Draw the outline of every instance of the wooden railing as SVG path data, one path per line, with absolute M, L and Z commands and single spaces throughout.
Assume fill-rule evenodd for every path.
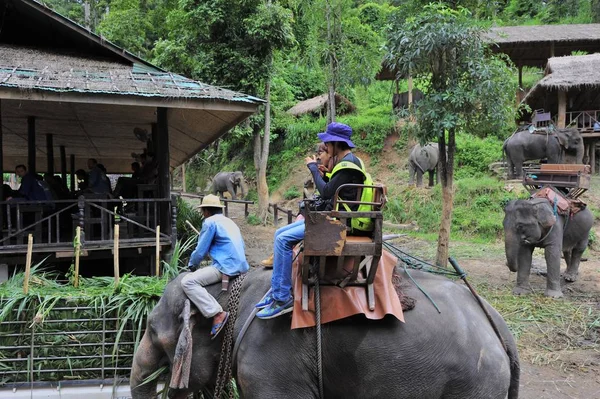
M 72 247 L 75 229 L 78 225 L 82 232 L 82 248 L 99 248 L 112 245 L 115 224 L 120 225 L 120 241 L 129 246 L 145 242 L 152 243 L 156 241 L 157 226 L 166 223 L 170 226 L 163 226 L 159 237 L 163 243 L 173 244 L 176 239 L 176 203 L 175 196 L 171 199 L 93 199 L 81 197 L 75 200 L 45 201 L 0 201 L 0 224 L 2 228 L 0 236 L 0 252 L 21 251 L 27 248 L 27 234 L 33 234 L 35 251 L 51 252 L 60 248 Z
M 232 203 L 244 204 L 244 211 L 245 217 L 249 217 L 249 205 L 253 205 L 255 201 L 243 200 L 236 200 L 225 198 L 219 198 L 224 204 L 225 208 L 224 209 L 224 215 L 229 218 L 229 204 Z M 188 193 L 179 192 L 173 193 L 183 197 L 201 199 L 204 197 L 204 194 L 194 194 Z
M 586 111 L 576 111 L 566 112 L 566 126 L 573 127 L 585 130 L 594 130 L 594 124 L 599 123 L 600 114 L 600 110 L 588 110 Z M 598 130 L 598 126 L 596 129 Z
M 291 224 L 293 220 L 293 215 L 292 211 L 281 207 L 278 204 L 274 203 L 269 203 L 268 207 L 273 209 L 273 214 L 274 226 L 278 226 L 279 222 L 279 211 L 283 212 L 287 214 L 287 224 Z

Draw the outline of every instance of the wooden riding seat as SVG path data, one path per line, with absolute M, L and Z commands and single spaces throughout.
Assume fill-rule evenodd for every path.
M 384 185 L 369 186 L 353 184 L 349 184 L 340 186 L 338 193 L 343 187 L 354 186 L 358 188 L 358 199 L 354 201 L 343 201 L 349 204 L 366 204 L 373 208 L 369 211 L 316 211 L 310 210 L 310 206 L 305 207 L 305 232 L 302 269 L 302 310 L 308 310 L 308 291 L 318 277 L 320 285 L 335 285 L 342 288 L 349 285 L 365 286 L 369 309 L 375 310 L 375 298 L 373 284 L 382 252 L 382 223 L 383 219 L 382 210 L 386 200 L 386 190 Z M 374 229 L 364 235 L 357 236 L 351 234 L 348 221 L 354 217 L 371 218 L 374 222 Z M 361 193 L 363 188 L 373 188 L 375 192 L 373 202 L 360 202 Z

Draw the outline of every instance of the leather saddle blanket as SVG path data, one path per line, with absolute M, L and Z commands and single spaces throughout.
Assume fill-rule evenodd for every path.
M 404 323 L 402 305 L 392 278 L 398 259 L 390 253 L 384 250 L 382 254 L 374 282 L 375 304 L 375 310 L 370 310 L 367 302 L 366 287 L 358 286 L 347 286 L 343 288 L 336 286 L 321 286 L 321 325 L 362 313 L 367 319 L 376 320 L 383 319 L 387 314 L 392 315 Z M 314 291 L 313 287 L 309 287 L 309 296 L 308 311 L 303 311 L 301 302 L 302 298 L 302 279 L 301 274 L 302 254 L 299 255 L 293 265 L 293 278 L 294 304 L 291 328 L 295 329 L 315 326 L 315 314 Z M 346 270 L 351 270 L 351 266 L 347 266 Z M 351 258 L 347 260 L 352 262 Z
M 530 196 L 533 198 L 543 198 L 547 199 L 552 207 L 556 207 L 556 210 L 559 215 L 571 217 L 580 211 L 586 208 L 586 204 L 579 199 L 567 198 L 562 194 L 549 186 L 545 186 Z

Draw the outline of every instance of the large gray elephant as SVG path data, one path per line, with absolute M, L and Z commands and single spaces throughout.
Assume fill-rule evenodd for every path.
M 215 175 L 212 181 L 212 193 L 215 195 L 219 194 L 222 197 L 225 192 L 229 192 L 232 199 L 237 199 L 238 188 L 240 190 L 242 199 L 246 198 L 247 190 L 243 175 L 241 171 L 236 171 L 234 172 L 220 172 Z
M 485 305 L 493 318 L 507 347 L 506 352 L 480 306 L 465 287 L 439 276 L 411 270 L 411 275 L 432 298 L 440 309 L 440 314 L 425 295 L 411 283 L 407 283 L 406 295 L 417 300 L 416 308 L 405 313 L 405 324 L 389 316 L 377 322 L 359 316 L 323 325 L 323 358 L 324 396 L 330 398 L 389 398 L 420 399 L 425 398 L 496 399 L 517 398 L 519 386 L 519 360 L 515 342 L 503 319 L 489 304 Z M 316 366 L 315 329 L 290 329 L 290 317 L 280 317 L 269 320 L 253 320 L 241 342 L 233 370 L 240 396 L 249 399 L 296 399 L 319 398 Z M 130 381 L 133 399 L 155 398 L 156 382 L 140 385 L 144 380 L 158 369 L 172 362 L 181 329 L 180 315 L 186 298 L 180 286 L 182 274 L 167 285 L 161 299 L 149 316 L 146 331 L 134 356 Z M 176 398 L 187 398 L 188 392 L 203 390 L 214 391 L 223 333 L 213 342 L 208 335 L 212 321 L 198 315 L 192 331 L 193 343 L 189 389 L 169 393 Z M 234 338 L 238 336 L 243 325 L 265 292 L 270 288 L 271 272 L 262 269 L 249 272 L 242 286 L 239 315 L 235 321 Z M 206 287 L 212 295 L 219 295 L 221 283 Z M 404 281 L 409 281 L 404 272 L 399 271 Z M 224 298 L 218 298 L 224 307 Z
M 549 164 L 565 163 L 575 163 L 580 164 L 583 162 L 584 150 L 584 142 L 578 130 L 574 128 L 567 129 L 558 129 L 552 134 L 548 134 L 532 133 L 527 130 L 518 131 L 505 141 L 503 147 L 507 162 L 509 179 L 522 177 L 522 172 L 523 162 L 529 160 L 539 160 L 547 158 Z
M 417 144 L 413 147 L 409 157 L 409 184 L 413 184 L 415 175 L 417 176 L 416 183 L 417 187 L 421 187 L 423 184 L 423 174 L 428 171 L 429 175 L 429 185 L 430 187 L 434 186 L 434 172 L 436 172 L 439 155 L 438 143 L 429 143 L 424 146 Z M 435 173 L 437 177 L 435 181 L 439 182 L 439 174 Z
M 533 252 L 536 247 L 544 249 L 547 271 L 547 281 L 545 295 L 552 297 L 561 297 L 560 273 L 561 251 L 568 266 L 563 276 L 566 282 L 573 282 L 577 280 L 580 261 L 583 253 L 587 246 L 589 232 L 593 224 L 593 216 L 587 207 L 571 217 L 554 214 L 553 207 L 546 198 L 537 198 L 528 200 L 514 200 L 509 202 L 505 208 L 505 217 L 503 222 L 505 237 L 505 250 L 507 261 L 507 265 L 512 272 L 517 272 L 517 282 L 513 292 L 518 295 L 530 292 L 529 279 Z

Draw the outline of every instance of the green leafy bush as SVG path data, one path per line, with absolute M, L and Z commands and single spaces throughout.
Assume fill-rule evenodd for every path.
M 283 196 L 285 200 L 291 200 L 297 198 L 299 198 L 302 194 L 297 188 L 296 186 L 291 186 L 283 195 Z
M 502 149 L 503 141 L 497 138 L 493 137 L 480 138 L 469 134 L 459 134 L 456 140 L 457 142 L 455 174 L 457 178 L 463 178 L 486 175 L 489 171 L 489 165 L 494 162 L 502 160 Z
M 252 213 L 251 215 L 250 213 L 246 219 L 247 223 L 254 226 L 262 224 L 260 219 L 256 214 Z

